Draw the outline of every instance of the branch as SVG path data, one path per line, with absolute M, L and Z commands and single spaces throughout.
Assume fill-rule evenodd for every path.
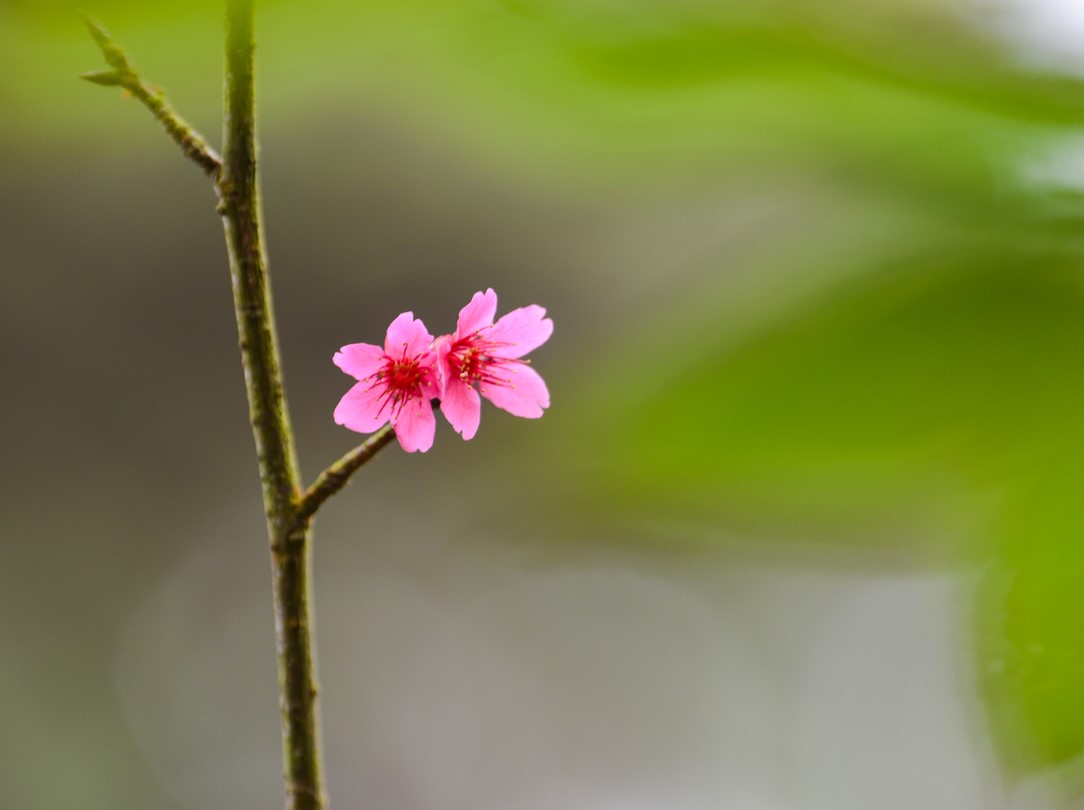
M 301 497 L 295 517 L 298 521 L 308 521 L 328 498 L 339 491 L 348 483 L 351 476 L 395 438 L 394 430 L 390 424 L 384 427 L 322 472 Z
M 83 74 L 83 78 L 98 85 L 123 87 L 147 107 L 185 154 L 214 181 L 225 231 L 240 349 L 262 487 L 271 552 L 286 810 L 322 810 L 325 806 L 318 725 L 315 649 L 311 606 L 311 517 L 326 499 L 345 486 L 350 476 L 395 436 L 389 425 L 326 470 L 303 496 L 285 394 L 262 231 L 257 165 L 254 92 L 254 0 L 227 0 L 224 156 L 220 158 L 207 142 L 172 110 L 160 89 L 143 81 L 122 50 L 100 24 L 87 16 L 86 23 L 111 70 Z
M 138 72 L 130 63 L 124 51 L 113 41 L 104 27 L 91 16 L 84 14 L 84 21 L 112 70 L 94 71 L 81 74 L 81 78 L 98 85 L 121 87 L 146 106 L 188 158 L 194 162 L 210 177 L 217 180 L 222 167 L 221 158 L 200 134 L 175 113 L 167 101 L 163 90 L 143 81 Z
M 226 0 L 224 163 L 217 183 L 228 252 L 240 348 L 262 484 L 271 550 L 286 810 L 321 810 L 325 807 L 318 726 L 315 648 L 312 626 L 310 569 L 311 537 L 308 523 L 295 519 L 300 489 L 298 469 L 285 395 L 262 232 L 255 127 L 254 54 L 254 0 Z

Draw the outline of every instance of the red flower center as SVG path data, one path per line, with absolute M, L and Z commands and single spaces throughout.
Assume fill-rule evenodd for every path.
M 512 385 L 505 374 L 501 374 L 499 369 L 510 363 L 524 362 L 492 355 L 492 351 L 504 345 L 484 338 L 480 332 L 476 332 L 454 342 L 447 356 L 447 360 L 453 374 L 467 384 L 507 386 Z
M 380 387 L 384 389 L 380 396 L 381 412 L 388 404 L 393 408 L 396 418 L 407 403 L 414 399 L 422 400 L 424 396 L 423 390 L 431 385 L 432 366 L 423 365 L 420 361 L 429 355 L 429 352 L 413 357 L 408 357 L 405 352 L 400 358 L 384 355 L 384 365 L 374 376 L 370 389 Z
M 412 396 L 420 394 L 421 385 L 424 381 L 425 373 L 420 367 L 416 360 L 412 359 L 408 360 L 404 359 L 398 360 L 387 358 L 384 368 L 381 373 L 389 389 Z

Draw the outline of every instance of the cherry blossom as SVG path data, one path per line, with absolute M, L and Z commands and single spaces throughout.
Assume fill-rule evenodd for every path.
M 552 334 L 553 324 L 542 307 L 533 305 L 511 311 L 494 323 L 497 306 L 497 294 L 489 288 L 485 293 L 478 292 L 460 312 L 455 333 L 438 338 L 434 344 L 441 381 L 440 409 L 454 429 L 469 441 L 476 434 L 480 420 L 481 406 L 480 395 L 512 414 L 527 418 L 539 418 L 551 402 L 544 380 L 528 365 L 525 355 L 545 342 Z
M 413 312 L 403 312 L 388 327 L 384 347 L 363 343 L 347 345 L 334 355 L 333 361 L 338 367 L 359 381 L 343 397 L 334 411 L 335 422 L 360 433 L 372 433 L 390 421 L 402 448 L 407 452 L 428 451 L 434 442 L 435 422 L 431 400 L 439 395 L 440 387 L 432 336 L 421 321 L 413 318 Z

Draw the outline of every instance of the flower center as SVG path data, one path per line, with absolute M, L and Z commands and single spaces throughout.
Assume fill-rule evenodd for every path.
M 424 398 L 423 389 L 430 384 L 431 367 L 419 362 L 430 354 L 428 353 L 413 357 L 406 357 L 405 350 L 403 355 L 397 358 L 385 354 L 383 367 L 373 375 L 370 389 L 383 388 L 379 398 L 381 412 L 390 405 L 396 418 L 410 400 Z
M 393 360 L 389 358 L 382 372 L 388 388 L 398 393 L 405 394 L 409 396 L 420 395 L 420 390 L 425 375 L 416 360 L 412 359 Z
M 502 366 L 520 361 L 492 355 L 491 352 L 502 344 L 487 340 L 478 331 L 455 342 L 448 354 L 447 359 L 453 374 L 465 383 L 469 384 L 508 386 L 512 385 L 506 375 L 499 372 Z

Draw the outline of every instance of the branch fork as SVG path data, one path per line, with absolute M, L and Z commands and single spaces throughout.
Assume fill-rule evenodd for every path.
M 262 485 L 271 553 L 280 695 L 286 810 L 322 810 L 325 806 L 321 772 L 315 660 L 310 599 L 311 522 L 319 507 L 347 484 L 352 475 L 395 437 L 391 426 L 386 426 L 322 472 L 308 489 L 302 490 L 284 389 L 262 231 L 255 142 L 253 0 L 226 0 L 226 63 L 224 149 L 221 157 L 203 137 L 173 110 L 161 88 L 146 82 L 102 25 L 87 15 L 83 19 L 111 69 L 83 73 L 82 78 L 99 86 L 120 87 L 143 104 L 190 159 L 213 181 L 226 238 L 240 346 Z
M 146 106 L 188 158 L 213 180 L 219 200 L 215 211 L 224 217 L 230 212 L 233 185 L 223 175 L 222 158 L 204 137 L 175 112 L 161 88 L 144 80 L 128 58 L 126 52 L 115 42 L 102 24 L 89 14 L 83 13 L 83 20 L 111 69 L 83 72 L 79 77 L 98 86 L 120 87 Z M 294 505 L 295 526 L 309 521 L 328 498 L 343 488 L 358 470 L 394 438 L 394 430 L 388 425 L 360 444 L 322 472 L 308 489 L 298 496 Z M 258 316 L 258 308 L 246 301 L 243 306 L 246 317 Z

